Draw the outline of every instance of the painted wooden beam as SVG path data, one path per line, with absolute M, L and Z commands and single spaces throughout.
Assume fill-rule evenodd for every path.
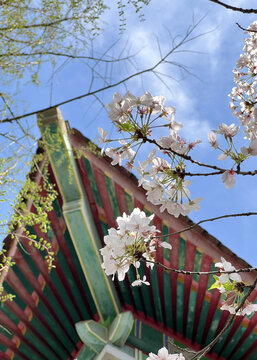
M 87 197 L 85 193 L 73 154 L 66 125 L 58 108 L 54 108 L 38 114 L 38 124 L 42 134 L 43 139 L 46 144 L 47 149 L 52 168 L 63 200 L 63 214 L 84 273 L 101 320 L 103 322 L 109 319 L 113 319 L 120 311 L 120 303 L 117 296 L 115 288 L 109 278 L 107 278 L 101 266 L 101 260 L 98 249 L 102 246 L 99 237 Z

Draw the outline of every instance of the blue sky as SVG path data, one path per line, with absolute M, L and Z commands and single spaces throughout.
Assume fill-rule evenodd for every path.
M 116 45 L 107 53 L 114 56 L 132 54 L 137 54 L 132 60 L 111 65 L 99 64 L 97 71 L 111 83 L 118 81 L 137 71 L 153 66 L 159 59 L 159 46 L 164 55 L 171 47 L 173 37 L 177 42 L 192 24 L 200 22 L 192 34 L 196 38 L 181 48 L 179 52 L 170 56 L 168 60 L 187 66 L 192 75 L 181 71 L 178 67 L 167 64 L 161 65 L 158 71 L 169 76 L 161 76 L 162 81 L 152 74 L 131 79 L 127 83 L 99 94 L 99 98 L 103 104 L 110 102 L 114 91 L 119 91 L 122 95 L 128 90 L 138 96 L 148 91 L 154 95 L 165 95 L 168 104 L 177 107 L 175 120 L 183 123 L 184 129 L 182 133 L 184 137 L 190 140 L 202 139 L 202 144 L 191 154 L 199 160 L 216 164 L 231 168 L 230 160 L 225 160 L 221 165 L 217 158 L 219 153 L 212 150 L 207 141 L 207 133 L 212 129 L 216 129 L 220 123 L 237 123 L 237 119 L 233 117 L 228 107 L 229 103 L 228 95 L 234 85 L 232 71 L 242 51 L 244 34 L 237 26 L 236 22 L 246 28 L 257 16 L 233 12 L 206 0 L 152 0 L 148 6 L 144 7 L 145 21 L 140 23 L 132 7 L 127 7 L 127 25 L 124 34 L 118 37 L 119 20 L 116 6 L 104 15 L 104 31 L 94 42 L 94 55 L 99 56 L 117 41 Z M 17 114 L 44 108 L 89 91 L 91 80 L 91 71 L 84 61 L 77 60 L 57 63 L 51 91 L 51 80 L 52 68 L 48 65 L 42 66 L 41 77 L 41 85 L 37 88 L 25 83 L 21 83 L 14 105 Z M 255 211 L 257 195 L 256 178 L 237 177 L 235 186 L 230 190 L 225 189 L 220 176 L 194 179 L 194 183 L 190 188 L 193 198 L 202 195 L 201 210 L 189 215 L 195 221 L 228 213 Z M 251 265 L 257 266 L 256 252 L 257 246 L 255 237 L 256 229 L 256 217 L 252 217 L 222 220 L 212 223 L 206 223 L 203 227 Z M 107 113 L 99 101 L 92 96 L 60 107 L 64 118 L 70 122 L 71 127 L 77 128 L 86 136 L 93 140 L 97 139 L 97 127 L 101 126 L 114 135 L 114 131 L 109 121 Z M 233 1 L 233 6 L 252 7 L 256 6 L 256 1 Z M 94 78 L 92 89 L 102 88 L 105 83 L 101 78 Z M 256 159 L 248 163 L 251 169 L 256 168 Z M 31 118 L 28 124 L 32 124 L 35 119 Z M 84 54 L 88 54 L 89 49 L 85 49 Z

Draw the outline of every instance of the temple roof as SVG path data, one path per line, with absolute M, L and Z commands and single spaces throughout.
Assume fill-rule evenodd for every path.
M 90 320 L 106 325 L 123 312 L 130 311 L 135 321 L 131 332 L 126 341 L 126 345 L 133 358 L 144 359 L 150 351 L 155 352 L 171 338 L 175 339 L 178 343 L 196 350 L 208 344 L 223 327 L 229 316 L 228 312 L 219 310 L 221 303 L 219 290 L 209 290 L 213 280 L 211 276 L 186 275 L 173 273 L 156 266 L 150 271 L 143 263 L 140 267 L 141 275 L 146 274 L 151 283 L 151 286 L 132 287 L 131 283 L 135 280 L 135 270 L 131 268 L 124 282 L 113 281 L 104 274 L 98 249 L 104 246 L 103 238 L 107 233 L 108 228 L 116 226 L 115 218 L 125 212 L 130 214 L 135 206 L 149 214 L 155 213 L 153 223 L 164 235 L 180 231 L 192 225 L 192 221 L 186 217 L 175 218 L 167 213 L 160 213 L 159 209 L 146 200 L 145 191 L 138 186 L 135 176 L 122 167 L 110 165 L 110 158 L 99 156 L 88 139 L 75 129 L 70 130 L 64 122 L 58 109 L 53 109 L 41 114 L 39 124 L 43 137 L 50 133 L 60 135 L 61 143 L 58 148 L 49 143 L 48 155 L 50 160 L 49 171 L 49 181 L 57 186 L 58 196 L 54 203 L 54 209 L 49 215 L 51 226 L 47 234 L 43 234 L 38 226 L 29 229 L 36 235 L 51 241 L 56 254 L 55 261 L 56 268 L 49 273 L 47 264 L 40 252 L 24 241 L 23 246 L 13 240 L 7 239 L 10 254 L 16 263 L 2 279 L 5 290 L 17 296 L 13 300 L 1 304 L 0 315 L 0 359 L 13 359 L 32 360 L 95 359 L 96 355 L 80 339 L 75 328 L 75 323 Z M 219 261 L 221 256 L 238 268 L 250 266 L 198 225 L 189 230 L 165 238 L 172 244 L 172 252 L 159 247 L 156 256 L 156 260 L 171 268 L 199 271 L 215 270 L 214 263 Z M 238 316 L 206 359 L 257 360 L 257 313 L 250 318 Z M 255 280 L 256 273 L 243 274 L 243 280 L 251 284 Z M 250 296 L 250 301 L 255 301 L 257 294 L 256 288 Z M 35 181 L 41 182 L 40 174 L 36 174 Z

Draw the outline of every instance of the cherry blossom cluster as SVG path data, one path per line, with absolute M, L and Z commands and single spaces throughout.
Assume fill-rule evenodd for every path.
M 146 360 L 185 360 L 185 357 L 181 354 L 168 354 L 168 350 L 164 347 L 159 350 L 157 355 L 150 353 L 149 356 Z
M 139 162 L 139 167 L 136 169 L 140 176 L 139 179 L 139 183 L 146 191 L 147 200 L 156 205 L 160 206 L 161 213 L 165 210 L 177 218 L 180 214 L 187 215 L 193 210 L 199 210 L 199 203 L 202 199 L 199 197 L 193 200 L 190 199 L 190 192 L 187 187 L 193 182 L 191 181 L 185 181 L 183 175 L 183 169 L 181 169 L 181 173 L 178 172 L 179 166 L 177 166 L 177 171 L 176 175 L 171 168 L 169 162 L 156 156 L 156 151 L 152 149 L 147 159 L 143 163 Z M 184 203 L 186 199 L 187 203 Z
M 112 228 L 108 230 L 108 235 L 104 236 L 105 247 L 100 250 L 103 260 L 102 267 L 107 275 L 112 275 L 113 281 L 116 273 L 117 273 L 119 281 L 123 281 L 131 265 L 135 266 L 137 278 L 132 284 L 132 286 L 139 286 L 143 284 L 150 285 L 150 283 L 146 281 L 146 275 L 141 279 L 137 269 L 140 267 L 140 259 L 145 258 L 147 267 L 153 268 L 154 263 L 149 261 L 154 261 L 154 256 L 157 246 L 160 246 L 171 250 L 171 246 L 169 243 L 159 241 L 155 236 L 158 231 L 155 226 L 150 224 L 154 217 L 153 215 L 147 217 L 145 213 L 136 207 L 130 215 L 123 213 L 123 216 L 117 218 L 118 229 Z
M 209 132 L 208 137 L 209 142 L 212 147 L 221 151 L 220 155 L 218 157 L 219 160 L 226 160 L 228 157 L 234 161 L 234 163 L 231 169 L 225 171 L 222 175 L 222 180 L 226 188 L 230 189 L 234 186 L 235 182 L 235 172 L 234 168 L 239 166 L 247 157 L 246 155 L 236 149 L 233 139 L 234 136 L 238 134 L 240 128 L 233 123 L 229 126 L 223 123 L 219 125 L 218 130 L 214 130 Z M 216 134 L 220 134 L 224 136 L 226 143 L 227 147 L 224 149 L 221 148 L 217 141 Z
M 215 282 L 210 289 L 218 289 L 222 295 L 224 302 L 225 303 L 221 306 L 221 310 L 228 310 L 231 314 L 235 314 L 240 316 L 249 315 L 257 310 L 257 304 L 250 303 L 247 299 L 242 307 L 237 311 L 237 308 L 240 304 L 244 297 L 247 286 L 242 280 L 241 276 L 236 272 L 234 273 L 225 273 L 218 276 L 214 276 Z M 223 258 L 221 258 L 221 262 L 215 264 L 216 267 L 223 271 L 230 272 L 236 270 L 234 266 Z
M 245 138 L 251 141 L 248 147 L 244 146 L 239 150 L 236 147 L 233 141 L 233 137 L 239 133 L 240 128 L 233 123 L 229 126 L 223 123 L 219 125 L 218 130 L 211 131 L 208 135 L 208 139 L 212 147 L 221 151 L 221 153 L 218 157 L 219 160 L 226 160 L 228 157 L 234 161 L 234 164 L 231 169 L 225 172 L 222 177 L 222 180 L 227 188 L 232 188 L 235 183 L 235 168 L 239 169 L 241 163 L 251 156 L 257 156 L 257 70 L 257 49 L 256 45 L 257 41 L 257 20 L 248 27 L 248 37 L 244 39 L 245 44 L 243 49 L 244 53 L 240 55 L 240 57 L 236 65 L 236 69 L 233 69 L 235 86 L 229 95 L 231 99 L 230 106 L 233 115 L 239 119 L 244 128 Z M 219 145 L 216 138 L 216 134 L 222 134 L 226 140 L 227 146 L 224 150 Z
M 172 106 L 165 107 L 165 98 L 162 96 L 152 96 L 149 92 L 137 97 L 128 92 L 123 97 L 116 92 L 113 96 L 113 101 L 106 106 L 109 111 L 109 117 L 121 133 L 125 134 L 125 139 L 117 141 L 119 145 L 115 148 L 111 147 L 106 148 L 105 154 L 112 158 L 112 165 L 121 164 L 123 160 L 127 159 L 127 168 L 134 169 L 139 173 L 139 186 L 142 185 L 146 191 L 147 200 L 155 205 L 159 205 L 161 211 L 167 210 L 167 212 L 177 217 L 181 214 L 186 216 L 193 210 L 199 210 L 200 197 L 193 200 L 190 197 L 190 193 L 187 187 L 193 182 L 184 179 L 185 167 L 183 155 L 186 156 L 200 141 L 191 142 L 187 143 L 177 132 L 182 128 L 182 124 L 174 121 L 175 108 Z M 139 150 L 146 142 L 153 144 L 162 155 L 167 157 L 167 160 L 157 157 L 156 150 L 151 151 L 146 160 L 139 162 L 139 166 L 134 167 L 135 158 Z M 164 136 L 156 140 L 152 139 L 151 135 L 153 130 L 159 127 L 168 127 L 169 131 L 168 136 Z M 107 143 L 113 141 L 107 139 L 107 132 L 99 128 L 101 143 Z M 159 120 L 164 120 L 164 123 L 160 124 Z
M 257 152 L 257 142 L 253 140 L 257 139 L 257 96 L 256 89 L 257 81 L 256 77 L 257 73 L 257 50 L 256 46 L 257 38 L 257 20 L 248 27 L 248 38 L 244 39 L 245 44 L 243 49 L 244 53 L 240 55 L 240 57 L 236 64 L 236 68 L 234 71 L 234 80 L 237 86 L 232 89 L 230 96 L 232 100 L 229 107 L 232 109 L 233 115 L 240 119 L 242 124 L 245 128 L 245 137 L 251 141 L 249 149 L 244 148 L 244 153 L 253 155 L 253 153 Z

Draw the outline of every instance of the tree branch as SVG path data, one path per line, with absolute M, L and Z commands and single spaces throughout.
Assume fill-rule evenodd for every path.
M 42 27 L 44 28 L 53 26 L 61 23 L 66 21 L 73 20 L 77 20 L 81 18 L 83 18 L 84 14 L 83 16 L 77 16 L 67 17 L 60 19 L 47 23 L 42 23 L 26 25 L 17 27 L 13 26 L 5 27 L 0 28 L 0 32 L 2 32 L 12 30 L 18 30 L 36 28 Z
M 218 0 L 208 0 L 210 1 L 217 4 L 222 6 L 230 10 L 236 11 L 247 14 L 252 13 L 257 13 L 257 9 L 245 9 L 237 7 L 230 5 L 227 4 Z
M 61 53 L 49 51 L 37 51 L 39 52 L 23 53 L 15 53 L 0 54 L 0 58 L 3 57 L 18 57 L 31 56 L 29 57 L 40 55 L 38 56 L 49 55 L 58 56 L 62 57 L 66 57 L 74 59 L 82 59 L 93 60 L 99 62 L 101 62 L 110 63 L 123 61 L 133 57 L 135 55 L 130 55 L 126 57 L 117 59 L 109 59 L 95 58 L 91 56 L 87 56 L 70 54 Z
M 147 263 L 151 263 L 161 267 L 165 270 L 169 272 L 172 272 L 177 274 L 190 275 L 206 275 L 204 276 L 213 275 L 229 274 L 240 273 L 246 273 L 250 272 L 257 271 L 257 270 L 256 266 L 255 268 L 250 267 L 248 268 L 244 268 L 226 271 L 224 270 L 216 270 L 203 272 L 197 271 L 190 271 L 178 269 L 174 269 L 167 266 L 157 261 L 149 260 L 142 258 L 143 262 Z
M 208 164 L 195 160 L 190 156 L 189 155 L 180 153 L 170 148 L 165 148 L 158 144 L 156 140 L 148 138 L 148 137 L 142 135 L 141 137 L 143 141 L 144 142 L 148 142 L 155 145 L 157 147 L 162 151 L 169 152 L 191 162 L 192 163 L 202 167 L 210 168 L 218 171 L 210 173 L 193 173 L 187 172 L 179 173 L 180 175 L 197 176 L 205 176 L 216 175 L 224 173 L 228 169 L 221 168 L 217 166 Z M 251 171 L 240 171 L 239 169 L 235 171 L 236 174 L 241 175 L 249 175 L 253 176 L 257 174 L 257 170 Z
M 247 292 L 241 302 L 235 310 L 235 314 L 233 314 L 227 322 L 223 329 L 221 331 L 208 345 L 198 352 L 190 359 L 192 360 L 198 360 L 200 359 L 207 354 L 214 345 L 218 342 L 221 337 L 230 326 L 232 323 L 237 314 L 237 313 L 243 306 L 247 299 L 255 288 L 257 283 L 257 276 L 254 282 L 249 288 Z

